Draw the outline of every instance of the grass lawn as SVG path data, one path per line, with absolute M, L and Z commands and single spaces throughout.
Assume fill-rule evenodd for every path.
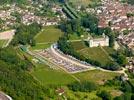
M 42 31 L 35 36 L 36 43 L 43 43 L 48 42 L 46 43 L 51 42 L 52 42 L 52 43 L 57 41 L 59 38 L 60 37 L 63 35 L 63 32 L 55 26 L 48 26 L 44 27 L 43 31 Z
M 107 51 L 108 54 L 110 55 L 116 52 L 113 48 L 107 47 L 103 47 L 104 50 Z
M 110 59 L 109 59 L 108 55 L 99 47 L 95 47 L 91 48 L 87 47 L 87 48 L 82 49 L 78 51 L 79 53 L 84 55 L 84 56 L 89 58 L 93 60 L 95 60 L 99 62 L 103 65 L 106 65 L 108 61 L 109 62 L 112 60 Z
M 84 37 L 79 36 L 75 33 L 71 34 L 69 34 L 69 40 L 78 40 L 83 39 L 87 39 L 89 35 L 89 33 L 84 32 L 82 36 Z
M 70 75 L 60 70 L 54 70 L 49 68 L 48 66 L 44 65 L 38 65 L 31 73 L 35 78 L 36 79 L 44 85 L 65 85 L 75 81 L 75 79 Z
M 5 44 L 7 44 L 5 43 L 9 40 L 0 40 L 0 48 Z
M 72 45 L 76 51 L 83 49 L 87 47 L 84 42 L 80 41 L 75 41 L 77 42 L 71 42 Z
M 71 2 L 75 5 L 82 5 L 87 6 L 90 2 L 90 0 L 69 0 L 69 2 Z
M 45 44 L 35 44 L 37 45 L 29 48 L 32 50 L 45 49 L 50 47 L 52 43 L 49 43 Z
M 106 52 L 103 51 L 101 47 L 94 47 L 90 48 L 87 46 L 86 46 L 85 42 L 81 41 L 76 41 L 78 42 L 71 42 L 72 45 L 77 52 L 81 54 L 90 59 L 95 60 L 99 62 L 103 65 L 106 65 L 108 61 L 109 63 L 111 60 L 109 57 L 111 53 L 112 55 L 115 51 L 115 50 L 109 47 L 103 47 L 103 48 Z
M 0 47 L 2 47 L 5 41 L 6 40 L 0 40 Z
M 78 79 L 83 80 L 90 81 L 98 84 L 102 84 L 107 80 L 113 79 L 114 77 L 119 75 L 121 74 L 109 72 L 99 71 L 101 70 L 93 70 L 91 71 L 90 71 L 79 73 L 74 74 Z

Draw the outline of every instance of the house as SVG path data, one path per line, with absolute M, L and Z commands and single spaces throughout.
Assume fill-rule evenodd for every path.
M 132 33 L 134 32 L 130 33 L 127 35 L 120 35 L 119 38 L 121 40 L 121 44 L 122 42 L 123 44 L 128 46 L 129 48 L 134 49 L 134 33 Z
M 88 38 L 89 46 L 89 47 L 93 47 L 104 46 L 109 46 L 109 37 L 104 35 L 103 36 L 102 38 Z

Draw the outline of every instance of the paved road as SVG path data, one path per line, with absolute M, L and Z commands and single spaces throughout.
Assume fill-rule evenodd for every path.
M 95 67 L 84 64 L 81 63 L 75 60 L 69 58 L 63 55 L 56 51 L 53 45 L 52 44 L 51 49 L 52 53 L 56 55 L 57 56 L 58 56 L 63 59 L 70 62 L 70 63 L 80 66 L 87 68 L 89 68 L 93 70 L 95 69 Z

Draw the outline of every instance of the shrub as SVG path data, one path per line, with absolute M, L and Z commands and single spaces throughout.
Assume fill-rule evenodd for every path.
M 97 89 L 97 87 L 94 83 L 85 81 L 84 81 L 80 83 L 79 82 L 75 82 L 69 85 L 68 86 L 70 90 L 75 91 L 86 92 L 90 92 Z

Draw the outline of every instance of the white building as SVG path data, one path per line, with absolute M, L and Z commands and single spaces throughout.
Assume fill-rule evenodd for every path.
M 93 47 L 104 46 L 109 46 L 109 37 L 104 35 L 103 36 L 102 38 L 91 38 L 87 39 L 89 40 L 89 47 Z

